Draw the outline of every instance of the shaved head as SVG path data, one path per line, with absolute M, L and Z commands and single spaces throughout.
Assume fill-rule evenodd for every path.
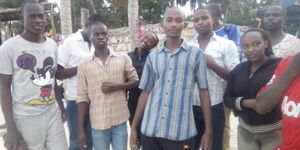
M 164 18 L 167 18 L 165 17 L 171 13 L 175 13 L 179 14 L 184 18 L 185 18 L 185 14 L 184 13 L 180 8 L 176 7 L 170 7 L 172 8 L 167 8 L 164 13 Z

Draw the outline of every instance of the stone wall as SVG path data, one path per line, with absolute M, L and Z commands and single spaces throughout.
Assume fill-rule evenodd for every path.
M 111 48 L 115 51 L 119 51 L 128 52 L 132 51 L 131 47 L 130 46 L 129 29 L 128 27 L 122 27 L 124 28 L 113 29 L 109 30 L 110 39 L 109 40 L 109 47 Z M 157 47 L 160 47 L 165 40 L 165 35 L 163 30 L 160 25 L 161 24 L 146 24 L 148 25 L 144 25 L 144 26 L 147 31 L 151 31 L 156 33 L 159 39 L 159 43 Z M 182 38 L 187 41 L 189 41 L 195 36 L 196 32 L 193 26 L 193 23 L 191 22 L 186 22 L 188 23 L 187 27 L 183 30 L 182 34 Z M 249 28 L 245 26 L 239 26 L 240 32 L 241 34 Z
M 109 40 L 109 45 L 114 51 L 118 51 L 129 52 L 133 50 L 130 47 L 130 42 L 131 42 L 129 38 L 129 28 L 127 27 L 122 27 L 124 28 L 113 29 L 109 30 L 110 39 Z M 146 24 L 148 25 L 144 25 L 144 26 L 147 31 L 151 31 L 156 33 L 159 39 L 159 42 L 158 47 L 160 47 L 163 42 L 164 40 L 165 42 L 165 35 L 163 30 L 160 26 L 160 24 Z M 196 31 L 194 29 L 193 24 L 192 22 L 188 22 L 188 25 L 184 30 L 182 34 L 182 37 L 183 39 L 188 41 L 192 39 L 192 38 L 196 33 Z

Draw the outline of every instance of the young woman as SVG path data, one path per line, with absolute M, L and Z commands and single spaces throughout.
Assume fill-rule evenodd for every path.
M 263 31 L 259 29 L 250 29 L 244 33 L 241 39 L 241 42 L 247 61 L 236 66 L 232 71 L 229 78 L 225 94 L 224 95 L 224 101 L 226 106 L 232 108 L 239 119 L 238 134 L 238 149 L 249 150 L 272 150 L 276 147 L 281 144 L 281 136 L 280 132 L 281 126 L 281 114 L 279 105 L 273 109 L 270 113 L 263 115 L 256 112 L 256 96 L 260 89 L 265 86 L 272 77 L 274 71 L 280 60 L 279 58 L 274 58 L 271 43 L 267 34 Z

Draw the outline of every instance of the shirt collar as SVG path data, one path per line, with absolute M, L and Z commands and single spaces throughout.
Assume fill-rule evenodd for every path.
M 200 35 L 198 34 L 194 36 L 191 42 L 191 44 L 195 44 L 196 45 L 199 47 L 198 36 Z M 218 34 L 217 36 L 215 32 L 213 32 L 213 34 L 211 38 L 210 39 L 210 43 L 212 41 L 216 41 L 218 38 Z
M 188 44 L 182 39 L 182 44 L 181 42 L 180 50 L 188 51 L 190 48 Z M 168 49 L 166 46 L 166 40 L 163 45 L 159 50 L 160 53 L 164 51 L 167 51 Z
M 84 30 L 80 29 L 74 34 L 74 39 L 78 41 L 84 41 L 83 37 L 81 32 Z
M 109 48 L 107 49 L 109 49 L 109 53 L 108 57 L 118 57 L 119 55 L 115 52 Z M 96 58 L 97 58 L 94 53 L 93 56 L 91 60 L 95 59 Z

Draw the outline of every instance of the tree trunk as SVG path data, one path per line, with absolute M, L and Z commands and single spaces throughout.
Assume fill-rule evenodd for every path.
M 131 42 L 131 49 L 133 49 L 137 46 L 138 40 L 138 21 L 139 23 L 138 14 L 139 10 L 138 5 L 139 7 L 138 3 L 138 0 L 128 0 L 128 17 L 129 31 Z
M 86 28 L 87 21 L 89 16 L 90 16 L 89 11 L 89 9 L 83 8 L 81 8 L 81 25 L 83 30 L 87 29 Z
M 61 0 L 60 3 L 60 13 L 61 27 L 61 31 L 63 36 L 67 36 L 72 33 L 72 25 L 71 8 L 71 0 Z
M 95 15 L 97 13 L 95 5 L 93 0 L 86 0 L 89 2 L 92 9 L 92 11 Z

